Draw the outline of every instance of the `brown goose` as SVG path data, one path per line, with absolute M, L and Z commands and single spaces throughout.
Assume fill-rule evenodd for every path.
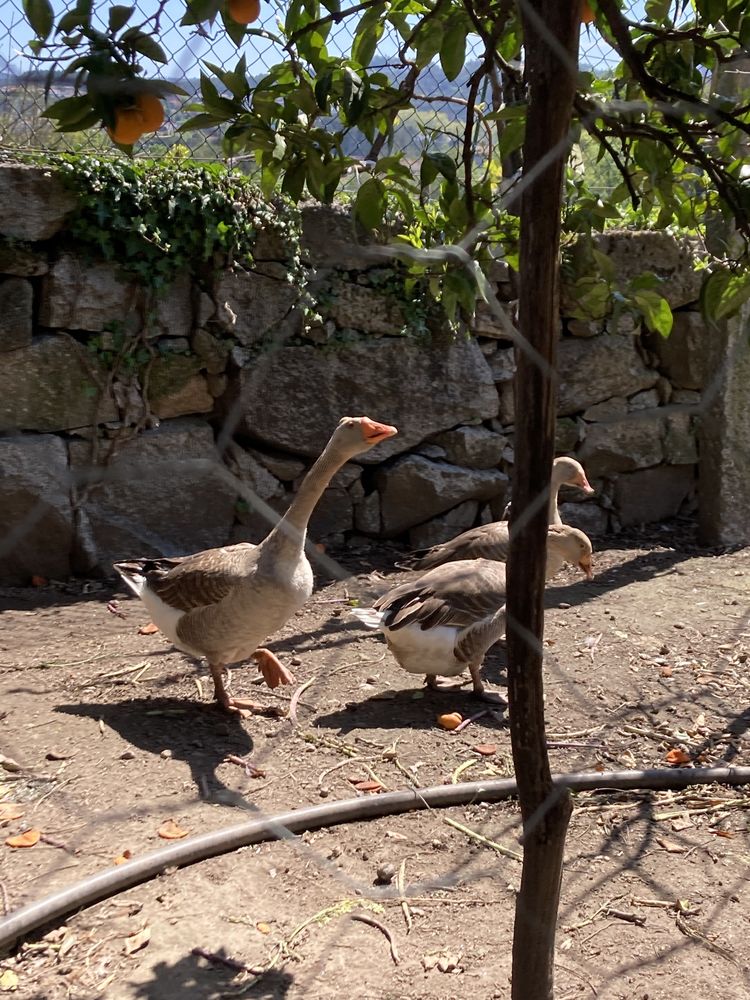
M 447 542 L 436 545 L 421 553 L 417 553 L 414 561 L 404 563 L 402 568 L 427 570 L 451 561 L 466 559 L 482 558 L 506 561 L 509 548 L 509 521 L 503 520 L 471 528 Z M 562 525 L 557 502 L 560 486 L 564 484 L 578 486 L 588 495 L 594 492 L 588 481 L 583 468 L 577 460 L 565 457 L 561 457 L 554 460 L 550 484 L 549 523 L 553 525 Z M 561 564 L 552 570 L 548 559 L 548 578 L 556 573 Z M 509 514 L 509 504 L 505 513 Z
M 486 692 L 479 672 L 487 650 L 503 636 L 505 629 L 506 567 L 504 563 L 482 558 L 450 562 L 432 569 L 417 579 L 394 588 L 376 601 L 370 609 L 352 609 L 351 613 L 367 626 L 381 630 L 392 653 L 401 667 L 409 672 L 426 675 L 428 687 L 440 687 L 437 676 L 457 676 L 468 666 L 476 695 L 492 701 L 505 701 L 500 696 Z M 568 562 L 578 565 L 590 580 L 593 576 L 590 540 L 582 531 L 565 526 L 550 526 L 548 538 L 548 562 Z
M 215 697 L 224 710 L 246 712 L 262 708 L 251 701 L 229 697 L 222 678 L 225 666 L 250 658 L 255 660 L 269 687 L 295 680 L 272 652 L 259 644 L 279 629 L 312 594 L 313 572 L 304 551 L 307 527 L 312 511 L 335 473 L 350 459 L 397 433 L 396 428 L 364 417 L 343 417 L 321 455 L 308 472 L 286 514 L 259 545 L 244 543 L 207 550 L 185 557 L 134 560 L 116 563 L 114 568 L 148 608 L 154 622 L 178 648 L 191 655 L 206 658 L 214 681 Z

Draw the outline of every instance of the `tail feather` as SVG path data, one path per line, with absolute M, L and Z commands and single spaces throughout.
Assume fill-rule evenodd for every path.
M 352 608 L 348 611 L 364 625 L 369 628 L 376 629 L 380 628 L 384 617 L 383 613 L 372 608 Z

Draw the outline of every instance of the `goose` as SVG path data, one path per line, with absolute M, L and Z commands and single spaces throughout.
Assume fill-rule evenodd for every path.
M 371 608 L 351 608 L 351 613 L 364 625 L 382 631 L 389 649 L 401 667 L 411 673 L 424 674 L 429 687 L 436 688 L 449 686 L 438 681 L 438 677 L 455 677 L 468 666 L 475 695 L 486 700 L 505 703 L 501 696 L 486 691 L 479 672 L 486 652 L 505 633 L 506 567 L 504 563 L 484 558 L 448 562 L 432 569 L 416 579 L 398 586 L 379 598 Z M 547 562 L 572 562 L 584 571 L 587 579 L 593 578 L 591 542 L 582 531 L 563 525 L 548 528 Z
M 332 477 L 348 460 L 396 434 L 397 428 L 363 417 L 342 417 L 327 445 L 305 477 L 288 510 L 260 544 L 241 543 L 202 551 L 185 557 L 136 559 L 114 563 L 114 568 L 133 593 L 140 598 L 163 634 L 178 648 L 189 655 L 206 658 L 213 680 L 216 700 L 224 710 L 245 716 L 264 709 L 250 700 L 230 697 L 223 682 L 224 667 L 252 657 L 270 688 L 295 681 L 292 674 L 262 642 L 284 625 L 312 594 L 313 572 L 304 550 L 307 526 L 312 512 Z
M 503 520 L 474 527 L 445 542 L 417 553 L 398 567 L 421 570 L 427 570 L 451 561 L 478 558 L 495 559 L 503 562 L 507 560 L 510 542 L 508 517 L 510 505 L 507 505 Z M 562 525 L 557 502 L 560 486 L 564 484 L 578 486 L 587 494 L 594 493 L 583 468 L 577 460 L 560 456 L 553 464 L 550 484 L 549 525 Z M 547 578 L 555 574 L 561 566 L 559 562 L 553 571 L 548 558 Z

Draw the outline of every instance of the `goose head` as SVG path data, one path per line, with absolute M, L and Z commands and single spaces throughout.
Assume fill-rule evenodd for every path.
M 588 581 L 593 579 L 592 544 L 588 536 L 581 530 L 568 525 L 553 525 L 548 528 L 548 552 L 555 554 L 564 561 L 582 569 Z
M 337 454 L 347 459 L 369 450 L 377 444 L 397 434 L 397 428 L 374 420 L 366 416 L 351 417 L 346 415 L 340 421 L 331 438 L 330 447 Z
M 558 485 L 562 484 L 579 487 L 586 495 L 592 495 L 595 491 L 591 486 L 588 480 L 582 465 L 575 459 L 567 457 L 557 457 L 553 464 L 553 478 Z

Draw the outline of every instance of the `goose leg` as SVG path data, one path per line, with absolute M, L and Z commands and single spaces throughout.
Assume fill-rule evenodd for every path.
M 454 690 L 462 687 L 469 682 L 465 679 L 450 680 L 430 674 L 425 677 L 426 686 L 433 690 Z
M 470 664 L 469 667 L 473 685 L 473 695 L 485 701 L 497 704 L 507 705 L 507 700 L 499 693 L 487 691 L 480 675 L 481 663 L 477 664 Z
M 274 706 L 270 709 L 260 704 L 244 699 L 231 698 L 226 689 L 223 676 L 225 664 L 221 663 L 209 663 L 209 667 L 214 683 L 214 692 L 216 700 L 224 711 L 231 713 L 236 713 L 245 718 L 253 714 L 279 714 Z
M 255 659 L 268 687 L 274 688 L 281 684 L 293 684 L 295 679 L 293 675 L 278 659 L 271 651 L 265 648 L 261 647 L 252 654 L 251 658 Z

